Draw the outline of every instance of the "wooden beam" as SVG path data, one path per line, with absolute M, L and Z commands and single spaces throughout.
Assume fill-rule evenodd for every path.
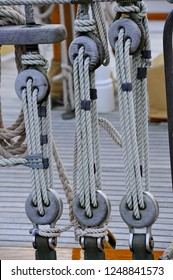
M 166 19 L 168 15 L 168 13 L 148 13 L 148 19 L 151 20 L 166 20 Z

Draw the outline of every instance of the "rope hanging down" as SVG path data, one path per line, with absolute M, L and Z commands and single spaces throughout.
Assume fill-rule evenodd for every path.
M 117 74 L 117 80 L 121 128 L 125 169 L 126 178 L 127 202 L 129 209 L 134 209 L 134 215 L 138 220 L 140 217 L 140 209 L 144 208 L 143 192 L 149 190 L 149 179 L 148 146 L 148 128 L 147 95 L 146 74 L 147 68 L 150 64 L 150 51 L 149 34 L 147 26 L 146 13 L 146 7 L 142 0 L 139 5 L 135 5 L 125 6 L 115 5 L 115 11 L 118 13 L 126 13 L 126 17 L 121 19 L 115 20 L 109 32 L 110 43 L 115 48 L 115 54 Z M 146 33 L 145 37 L 146 39 L 141 50 L 140 38 L 141 40 L 141 29 L 130 19 L 134 17 L 134 13 L 137 20 L 143 24 L 143 29 Z M 116 35 L 112 33 L 114 28 L 117 32 Z M 129 54 L 132 54 L 132 68 L 131 65 L 131 58 Z M 120 24 L 123 28 L 118 28 Z M 140 45 L 140 50 L 138 49 Z
M 109 40 L 111 45 L 115 50 L 115 60 L 116 66 L 119 109 L 123 152 L 125 172 L 126 191 L 126 195 L 122 200 L 120 207 L 120 214 L 129 227 L 130 233 L 133 236 L 130 240 L 130 249 L 135 252 L 134 244 L 136 246 L 139 235 L 134 235 L 134 228 L 146 228 L 146 235 L 144 239 L 143 258 L 154 258 L 151 254 L 153 248 L 151 232 L 151 227 L 156 220 L 159 212 L 157 203 L 149 191 L 150 187 L 149 174 L 149 162 L 148 131 L 147 80 L 147 69 L 150 65 L 151 54 L 147 19 L 146 14 L 146 7 L 143 1 L 118 1 L 114 8 L 116 12 L 115 20 L 109 30 Z M 134 252 L 133 257 L 137 258 Z M 135 238 L 134 243 L 133 238 Z
M 154 214 L 150 223 L 146 227 L 152 225 L 157 217 L 157 205 L 147 193 L 149 188 L 148 139 L 147 107 L 146 92 L 146 69 L 150 64 L 150 50 L 146 12 L 146 8 L 142 0 L 128 5 L 116 5 L 117 13 L 113 26 L 109 34 L 111 45 L 115 48 L 121 128 L 122 128 L 122 136 L 114 129 L 108 121 L 98 117 L 96 99 L 95 79 L 94 70 L 102 64 L 106 66 L 109 62 L 109 54 L 107 48 L 106 31 L 99 1 L 93 3 L 79 5 L 76 23 L 76 37 L 70 47 L 69 53 L 70 59 L 73 64 L 74 78 L 74 89 L 76 124 L 76 130 L 74 164 L 74 189 L 73 193 L 58 153 L 52 139 L 50 109 L 50 101 L 48 96 L 49 88 L 45 68 L 48 63 L 37 53 L 28 52 L 21 46 L 19 55 L 23 54 L 22 63 L 18 61 L 18 69 L 22 69 L 18 81 L 25 80 L 25 86 L 22 91 L 21 97 L 23 105 L 23 112 L 8 133 L 14 130 L 18 132 L 22 130 L 22 135 L 17 142 L 22 143 L 24 157 L 18 158 L 18 163 L 22 163 L 31 168 L 32 188 L 32 196 L 27 201 L 27 211 L 31 217 L 34 211 L 32 206 L 37 204 L 39 216 L 37 212 L 36 222 L 31 219 L 34 225 L 33 234 L 49 237 L 57 237 L 62 231 L 68 229 L 73 223 L 76 237 L 87 237 L 104 238 L 107 232 L 107 225 L 110 214 L 110 205 L 109 201 L 102 191 L 100 161 L 98 124 L 105 128 L 111 136 L 123 149 L 126 178 L 126 202 L 129 210 L 133 210 L 133 216 L 138 222 L 141 217 L 141 211 L 146 208 L 146 198 L 154 203 Z M 60 217 L 62 210 L 61 200 L 53 193 L 53 154 L 69 205 L 70 225 L 65 226 L 63 230 L 54 228 L 56 222 Z M 49 215 L 45 214 L 45 205 L 52 208 L 52 202 L 56 205 L 59 215 L 50 219 Z M 34 84 L 34 76 L 35 70 L 39 78 L 45 80 L 36 88 Z M 50 224 L 52 228 L 44 230 L 38 229 L 39 224 Z M 45 96 L 39 100 L 39 93 L 45 85 Z M 24 79 L 27 71 L 32 72 L 32 78 Z M 88 11 L 90 6 L 93 19 L 90 19 Z M 116 36 L 111 39 L 111 33 L 117 31 Z M 133 34 L 129 37 L 130 29 L 136 35 L 135 40 Z M 131 60 L 130 55 L 132 55 L 132 72 L 130 65 Z M 7 136 L 8 146 L 12 143 Z M 26 152 L 25 135 L 26 131 L 27 153 Z M 122 13 L 128 16 L 121 19 Z M 7 157 L 10 163 L 11 153 Z M 128 28 L 131 23 L 133 28 Z M 145 41 L 140 39 L 144 37 Z M 34 69 L 30 68 L 31 64 Z
M 107 230 L 104 224 L 107 222 L 110 212 L 108 199 L 104 197 L 101 191 L 101 175 L 100 162 L 99 139 L 98 122 L 97 103 L 97 93 L 95 87 L 95 69 L 102 64 L 109 64 L 109 54 L 107 50 L 107 43 L 105 33 L 105 26 L 103 29 L 103 18 L 101 9 L 99 3 L 90 5 L 93 17 L 91 20 L 88 13 L 89 5 L 85 4 L 79 5 L 78 9 L 77 18 L 75 22 L 75 32 L 76 36 L 69 49 L 69 56 L 73 65 L 74 87 L 75 108 L 76 122 L 76 131 L 74 163 L 74 200 L 73 209 L 75 217 L 75 238 L 85 236 L 100 238 L 98 237 L 105 237 Z M 102 214 L 97 212 L 98 216 L 95 216 L 95 209 L 100 212 L 100 199 L 105 200 L 107 205 L 106 212 Z M 98 218 L 101 220 L 97 221 Z
M 15 123 L 10 128 L 4 128 L 2 116 L 1 117 L 1 127 L 0 131 L 1 147 L 1 153 L 0 166 L 12 166 L 22 164 L 31 168 L 32 188 L 32 200 L 34 205 L 38 205 L 40 215 L 44 214 L 44 205 L 49 205 L 49 190 L 53 188 L 53 184 L 52 151 L 56 163 L 59 174 L 69 206 L 69 215 L 71 224 L 60 228 L 40 229 L 42 228 L 33 229 L 31 233 L 47 237 L 57 237 L 65 230 L 69 229 L 73 223 L 73 213 L 72 206 L 73 196 L 71 187 L 57 149 L 52 141 L 49 97 L 37 105 L 38 85 L 33 87 L 33 79 L 26 79 L 28 71 L 30 71 L 43 79 L 45 84 L 49 87 L 46 75 L 48 65 L 44 58 L 38 53 L 26 52 L 25 46 L 15 46 L 16 62 L 18 70 L 20 73 L 16 81 L 17 93 L 21 85 L 21 81 L 25 81 L 23 92 L 18 94 L 22 101 L 23 105 L 23 109 Z M 26 21 L 34 21 L 32 17 L 25 20 L 25 16 L 22 10 L 16 6 L 10 7 L 0 6 L 1 22 L 2 25 L 10 25 L 17 24 L 24 25 Z M 96 136 L 98 133 L 98 118 L 96 110 L 96 101 L 92 100 L 92 123 L 91 128 L 94 132 L 94 136 L 92 140 L 94 144 L 94 161 L 97 167 L 97 172 L 94 176 L 98 190 L 101 189 L 101 184 L 99 150 L 99 140 Z M 111 125 L 110 123 L 102 118 L 99 118 L 99 124 L 106 129 L 113 139 L 121 145 L 121 137 Z M 96 4 L 93 9 L 98 19 L 102 16 L 98 10 L 99 8 Z M 91 73 L 91 87 L 94 88 L 94 75 Z M 93 90 L 93 100 L 95 94 L 95 90 Z M 103 41 L 106 37 L 102 34 Z M 108 58 L 103 60 L 107 63 Z M 87 77 L 89 86 L 89 81 L 90 77 Z M 98 47 L 101 48 L 101 42 Z
M 23 106 L 21 113 L 15 123 L 10 128 L 4 128 L 2 115 L 1 114 L 0 145 L 0 152 L 1 156 L 0 161 L 0 166 L 12 166 L 22 164 L 25 166 L 30 167 L 32 184 L 32 194 L 31 199 L 32 203 L 38 207 L 38 212 L 40 217 L 44 216 L 45 205 L 47 205 L 49 209 L 50 199 L 53 197 L 55 204 L 61 204 L 58 197 L 53 192 L 49 192 L 54 188 L 53 177 L 53 156 L 54 156 L 61 181 L 63 185 L 69 207 L 70 223 L 73 219 L 72 208 L 72 192 L 70 184 L 63 167 L 57 150 L 52 139 L 50 101 L 47 97 L 49 89 L 49 85 L 47 77 L 48 62 L 38 53 L 30 51 L 27 54 L 25 46 L 15 46 L 16 62 L 19 73 L 19 75 L 16 81 L 16 89 L 19 96 L 22 100 Z M 22 10 L 16 6 L 10 7 L 0 6 L 1 21 L 1 25 L 25 25 L 25 16 Z M 59 236 L 61 232 L 68 230 L 71 226 L 71 224 L 57 229 L 52 228 L 43 230 L 38 227 L 39 223 L 35 223 L 37 230 L 33 229 L 33 233 L 39 235 L 49 237 L 55 237 Z M 44 86 L 46 90 L 46 98 L 41 97 L 42 100 L 38 103 L 38 99 L 40 98 L 40 92 L 44 91 Z M 22 92 L 19 91 L 22 82 L 24 83 Z M 39 80 L 41 78 L 41 83 L 36 84 Z M 28 17 L 26 21 L 30 20 Z

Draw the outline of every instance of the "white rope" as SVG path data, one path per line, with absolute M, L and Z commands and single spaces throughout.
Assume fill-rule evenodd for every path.
M 8 129 L 0 128 L 0 141 L 5 139 L 8 143 L 8 151 L 6 146 L 3 147 L 0 160 L 0 166 L 12 166 L 22 164 L 29 166 L 31 171 L 32 191 L 33 202 L 38 208 L 39 214 L 44 215 L 44 205 L 49 205 L 48 190 L 53 187 L 53 154 L 56 163 L 58 172 L 63 186 L 69 207 L 70 224 L 61 228 L 39 229 L 39 234 L 43 236 L 52 237 L 57 237 L 62 232 L 69 229 L 75 222 L 72 209 L 73 203 L 73 195 L 71 186 L 60 158 L 58 151 L 52 141 L 51 120 L 50 102 L 49 98 L 40 105 L 46 109 L 47 115 L 44 119 L 38 116 L 38 107 L 37 100 L 38 90 L 32 88 L 32 79 L 27 79 L 26 86 L 22 93 L 23 112 L 19 116 L 18 120 Z M 92 100 L 91 105 L 91 112 L 86 112 L 79 110 L 83 120 L 80 124 L 85 139 L 84 143 L 78 144 L 78 148 L 82 146 L 83 154 L 78 149 L 77 156 L 77 160 L 78 164 L 82 162 L 81 166 L 86 170 L 85 175 L 82 180 L 85 182 L 86 189 L 84 191 L 84 195 L 87 199 L 86 205 L 87 213 L 91 216 L 91 206 L 97 206 L 96 195 L 96 189 L 101 189 L 101 173 L 100 162 L 99 141 L 98 118 L 96 100 Z M 82 100 L 90 100 L 90 88 L 95 88 L 95 80 L 94 73 L 89 74 L 89 58 L 84 60 L 83 48 L 79 53 L 78 77 L 76 87 L 76 93 L 80 85 Z M 23 54 L 22 47 L 16 58 L 18 69 L 24 69 L 30 66 L 36 67 L 40 71 L 45 74 L 48 68 L 48 62 L 39 54 L 33 54 L 31 53 Z M 0 7 L 1 21 L 4 20 L 3 24 L 25 24 L 25 19 L 24 15 L 17 6 L 13 7 L 10 6 L 6 7 Z M 106 226 L 98 229 L 86 229 L 79 234 L 88 235 L 92 236 L 104 236 L 106 233 Z M 49 169 L 35 168 L 36 165 L 42 164 L 42 158 L 49 158 Z M 49 140 L 47 144 L 41 145 L 40 140 L 40 135 L 46 135 Z M 71 69 L 66 65 L 61 65 L 71 77 Z M 108 124 L 102 120 L 102 126 L 109 131 Z M 80 109 L 80 98 L 78 102 L 77 108 Z M 16 157 L 12 157 L 14 148 Z M 16 142 L 11 139 L 18 137 Z M 25 131 L 27 146 L 24 142 L 25 138 Z M 6 158 L 2 158 L 6 151 Z M 72 80 L 69 85 L 72 89 Z M 83 176 L 81 171 L 79 178 Z M 35 154 L 36 158 L 32 159 Z M 114 134 L 114 131 L 109 134 Z M 76 108 L 76 115 L 78 112 Z M 21 149 L 19 154 L 19 148 Z
M 130 40 L 127 40 L 124 48 L 124 31 L 122 28 L 119 33 L 119 38 L 115 46 L 116 52 L 116 65 L 120 65 L 117 68 L 117 75 L 118 91 L 119 101 L 120 119 L 122 131 L 124 163 L 125 165 L 126 180 L 127 200 L 128 208 L 133 209 L 135 217 L 139 218 L 140 216 L 138 203 L 138 199 L 140 204 L 140 208 L 143 208 L 144 205 L 142 199 L 142 182 L 140 178 L 140 172 L 138 160 L 138 150 L 136 141 L 135 120 L 133 102 L 133 92 L 123 92 L 121 87 L 123 83 L 130 83 L 131 81 L 129 76 L 130 64 L 129 57 Z
M 99 176 L 100 171 L 99 168 L 100 168 L 97 164 L 99 160 L 98 157 L 99 151 L 98 153 L 99 146 L 96 147 L 96 142 L 98 145 L 98 138 L 94 140 L 94 136 L 98 137 L 98 132 L 92 128 L 96 125 L 95 120 L 97 119 L 97 125 L 98 123 L 98 119 L 93 112 L 95 108 L 95 104 L 91 101 L 90 96 L 91 81 L 93 81 L 90 76 L 89 71 L 89 58 L 84 58 L 84 47 L 79 48 L 79 53 L 74 62 L 74 86 L 75 102 L 76 124 L 76 140 L 74 160 L 74 197 L 79 196 L 81 206 L 85 208 L 86 214 L 88 217 L 92 217 L 92 206 L 97 207 L 96 192 L 97 188 L 101 188 L 101 179 L 95 176 L 95 167 L 96 169 L 96 173 L 98 172 L 97 176 Z M 75 234 L 77 236 L 83 235 L 83 229 L 82 232 L 76 218 L 74 222 Z M 87 100 L 90 104 L 90 110 L 85 110 L 85 108 L 81 108 L 81 102 L 87 102 Z M 85 236 L 87 231 L 91 237 L 91 233 L 95 232 L 90 229 L 86 228 L 84 234 Z M 103 235 L 103 229 L 96 229 L 96 232 L 102 231 L 102 237 Z M 105 235 L 105 229 L 104 232 Z
M 124 46 L 124 31 L 120 30 L 119 36 L 116 46 L 116 62 L 119 67 L 117 71 L 117 77 L 119 94 L 120 114 L 120 118 L 122 130 L 122 138 L 109 122 L 102 119 L 98 119 L 96 100 L 91 100 L 90 95 L 90 89 L 95 88 L 95 81 L 94 72 L 90 73 L 89 68 L 90 59 L 84 55 L 84 47 L 81 47 L 77 56 L 74 62 L 74 84 L 76 123 L 76 140 L 74 160 L 74 194 L 71 187 L 57 150 L 52 140 L 50 105 L 50 100 L 46 101 L 41 105 L 46 108 L 47 114 L 46 119 L 38 117 L 37 90 L 32 91 L 32 80 L 28 80 L 26 86 L 22 93 L 22 97 L 27 143 L 27 151 L 29 156 L 38 155 L 49 158 L 49 168 L 45 170 L 35 168 L 31 168 L 31 176 L 33 188 L 32 192 L 34 204 L 38 206 L 38 210 L 40 214 L 44 214 L 43 203 L 48 205 L 48 189 L 53 187 L 53 162 L 52 155 L 54 152 L 54 156 L 69 206 L 70 225 L 65 226 L 64 229 L 59 229 L 52 228 L 40 231 L 41 236 L 58 236 L 64 230 L 69 228 L 74 225 L 76 236 L 86 236 L 101 237 L 105 236 L 107 229 L 106 224 L 100 228 L 88 228 L 82 229 L 74 218 L 72 208 L 73 200 L 79 193 L 81 206 L 85 207 L 87 216 L 92 218 L 92 206 L 97 207 L 96 190 L 101 189 L 101 176 L 98 123 L 105 128 L 110 135 L 123 149 L 126 177 L 127 201 L 129 208 L 133 208 L 135 217 L 140 218 L 139 208 L 144 208 L 143 195 L 143 182 L 140 171 L 140 165 L 143 164 L 143 171 L 145 175 L 145 184 L 144 189 L 149 189 L 148 162 L 148 148 L 146 148 L 147 138 L 147 122 L 144 122 L 146 115 L 146 94 L 146 82 L 134 82 L 134 71 L 131 78 L 130 60 L 129 56 L 130 40 L 127 40 Z M 77 18 L 75 23 L 77 35 L 81 32 L 92 32 L 99 40 L 104 52 L 103 65 L 109 64 L 109 55 L 107 47 L 107 37 L 101 7 L 98 0 L 97 2 L 91 4 L 93 19 L 81 18 Z M 22 56 L 22 65 L 26 66 L 31 65 L 36 66 L 44 71 L 48 69 L 47 62 L 39 55 L 26 54 Z M 121 87 L 122 83 L 131 83 L 133 80 L 136 95 L 132 92 L 122 92 Z M 48 145 L 40 146 L 40 137 L 41 133 L 46 134 L 50 140 Z M 16 158 L 16 161 L 12 158 L 13 164 L 26 163 L 26 158 Z M 90 101 L 90 110 L 81 107 L 81 102 Z M 71 75 L 71 70 L 69 70 L 65 63 L 62 68 L 65 74 Z M 140 66 L 144 66 L 138 56 L 133 65 Z M 139 13 L 139 17 L 143 17 L 143 13 L 135 8 L 135 12 Z M 14 16 L 17 24 L 18 21 L 25 22 L 23 17 L 18 19 Z M 138 99 L 139 93 L 144 92 L 140 103 Z M 0 165 L 12 163 L 0 161 Z M 14 14 L 11 10 L 11 21 Z M 72 80 L 68 86 L 72 88 Z M 142 117 L 140 120 L 140 113 L 142 110 Z M 149 46 L 149 40 L 145 44 Z M 40 163 L 38 158 L 36 164 Z M 26 0 L 25 4 L 30 3 Z M 45 4 L 43 0 L 41 4 Z M 139 123 L 137 127 L 137 119 Z M 137 109 L 134 106 L 136 103 Z M 141 124 L 143 124 L 143 130 Z
M 173 260 L 173 243 L 171 243 L 168 247 L 168 249 L 167 247 L 163 254 L 163 260 Z
M 0 0 L 0 5 L 6 5 L 4 6 L 15 5 L 26 5 L 30 4 L 34 5 L 38 5 L 55 4 L 67 4 L 72 2 L 69 0 Z
M 110 60 L 109 52 L 108 47 L 107 36 L 107 32 L 105 23 L 105 19 L 103 15 L 103 11 L 101 6 L 98 0 L 96 0 L 91 6 L 93 14 L 93 18 L 95 19 L 97 27 L 97 33 L 99 34 L 99 38 L 101 42 L 101 44 L 104 50 L 104 58 L 103 65 L 105 66 L 109 64 Z
M 97 43 L 100 42 L 100 45 L 103 50 L 103 59 L 102 64 L 106 66 L 107 65 L 109 64 L 110 59 L 109 55 L 107 37 L 107 33 L 104 16 L 103 15 L 103 11 L 99 2 L 96 0 L 95 2 L 91 4 L 92 18 L 89 17 L 89 14 L 87 14 L 88 9 L 89 5 L 87 4 L 79 5 L 78 9 L 77 18 L 75 21 L 75 35 L 76 37 L 80 35 L 80 32 L 91 32 L 94 36 L 98 40 Z M 84 14 L 83 13 L 83 9 L 85 9 L 86 10 Z
M 35 89 L 32 93 L 32 81 L 30 78 L 27 83 L 27 87 L 26 91 L 25 88 L 22 93 L 22 98 L 24 114 L 27 142 L 28 146 L 27 147 L 28 155 L 42 154 L 41 150 L 40 137 L 41 134 L 38 114 L 37 101 L 37 97 L 38 91 L 36 90 Z M 37 205 L 40 215 L 44 215 L 43 203 L 48 206 L 49 202 L 46 183 L 45 181 L 44 172 L 42 168 L 41 169 L 31 168 L 32 187 L 32 191 L 33 201 L 34 205 Z
M 78 137 L 77 136 L 78 142 L 78 150 L 77 152 L 79 156 L 79 160 L 78 164 L 79 168 L 79 186 L 80 202 L 82 206 L 86 208 L 86 213 L 90 218 L 92 214 L 91 209 L 91 202 L 93 206 L 97 206 L 95 189 L 94 170 L 93 154 L 92 147 L 91 120 L 90 111 L 84 110 L 85 109 L 80 110 L 81 101 L 87 100 L 86 101 L 90 100 L 89 91 L 90 90 L 89 83 L 89 59 L 84 60 L 84 47 L 81 47 L 79 51 L 78 60 L 78 78 L 76 75 L 73 79 L 78 80 L 80 89 L 80 94 L 77 96 L 75 92 L 75 98 L 78 99 L 76 103 L 78 104 L 76 111 L 76 129 Z
M 117 145 L 118 144 L 121 148 L 122 146 L 122 138 L 118 131 L 114 128 L 114 127 L 107 119 L 100 117 L 99 116 L 98 121 L 99 125 L 106 130 L 111 137 Z
M 124 42 L 124 29 L 120 29 L 118 39 L 115 45 L 115 52 L 117 76 L 117 82 L 119 103 L 120 121 L 121 125 L 122 141 L 123 152 L 126 181 L 126 194 L 128 207 L 133 210 L 135 218 L 140 218 L 140 208 L 144 208 L 143 192 L 149 189 L 150 185 L 149 178 L 149 169 L 148 134 L 147 88 L 147 83 L 146 78 L 137 79 L 137 72 L 138 68 L 147 68 L 150 64 L 150 58 L 141 58 L 141 53 L 133 56 L 130 59 L 130 48 L 131 42 L 129 39 Z M 141 21 L 141 17 L 145 23 L 146 39 L 142 50 L 150 50 L 149 34 L 146 17 L 146 7 L 142 0 L 139 7 L 135 5 L 127 6 L 121 6 L 116 4 L 114 8 L 116 12 L 123 12 L 127 14 L 133 12 L 134 12 Z M 122 90 L 122 84 L 132 84 L 132 90 L 128 90 L 126 91 Z

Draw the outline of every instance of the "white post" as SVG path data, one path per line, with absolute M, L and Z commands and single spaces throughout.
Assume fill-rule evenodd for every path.
M 101 113 L 107 113 L 115 110 L 115 101 L 114 92 L 113 81 L 111 77 L 111 69 L 109 65 L 107 66 L 100 66 L 96 71 L 96 85 L 98 98 L 97 100 L 98 108 L 98 112 Z

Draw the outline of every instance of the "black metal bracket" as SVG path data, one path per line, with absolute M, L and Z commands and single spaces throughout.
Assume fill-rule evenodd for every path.
M 165 74 L 166 90 L 167 108 L 168 128 L 169 140 L 170 158 L 171 165 L 172 183 L 173 186 L 173 52 L 172 47 L 173 47 L 172 43 L 173 21 L 173 9 L 168 16 L 165 23 L 163 34 L 163 40 L 164 60 Z M 173 1 L 169 1 L 169 2 L 173 3 Z
M 131 248 L 132 254 L 132 259 L 135 260 L 154 260 L 154 256 L 152 252 L 147 251 L 146 246 L 146 234 L 133 234 L 132 249 Z
M 34 248 L 36 249 L 35 254 L 35 259 L 38 260 L 56 260 L 56 250 L 55 252 L 54 248 L 51 248 L 50 243 L 50 238 L 46 237 L 38 236 L 40 235 L 35 235 L 35 237 Z

